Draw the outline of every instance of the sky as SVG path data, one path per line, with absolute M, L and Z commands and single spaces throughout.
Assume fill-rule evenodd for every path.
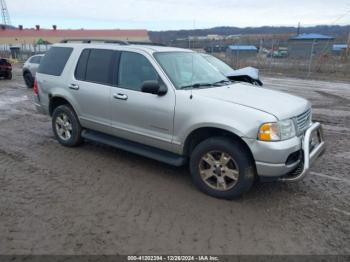
M 66 28 L 75 29 L 79 28 L 94 29 L 142 29 L 155 30 L 200 29 L 221 26 L 251 27 L 260 26 L 297 26 L 298 22 L 303 26 L 308 26 L 330 24 L 338 24 L 343 25 L 350 24 L 350 0 L 230 0 L 29 0 L 6 0 L 12 23 L 16 26 L 21 24 L 26 28 L 31 28 L 38 24 L 43 28 L 50 28 L 54 23 L 61 29 Z

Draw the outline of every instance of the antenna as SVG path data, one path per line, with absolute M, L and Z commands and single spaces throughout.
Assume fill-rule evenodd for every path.
M 0 0 L 1 7 L 2 23 L 5 25 L 11 25 L 11 22 L 9 14 L 5 0 Z

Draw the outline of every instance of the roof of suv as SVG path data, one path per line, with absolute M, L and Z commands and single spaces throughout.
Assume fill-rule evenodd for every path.
M 134 44 L 126 45 L 122 45 L 110 43 L 58 43 L 60 44 L 56 44 L 53 46 L 69 47 L 94 48 L 110 49 L 119 50 L 138 50 L 153 54 L 153 53 L 158 52 L 194 52 L 192 51 L 187 49 L 183 49 L 179 48 L 162 46 L 148 45 L 132 45 Z

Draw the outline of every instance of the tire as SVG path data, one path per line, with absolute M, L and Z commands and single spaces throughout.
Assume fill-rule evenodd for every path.
M 81 133 L 82 129 L 77 116 L 74 111 L 70 106 L 66 105 L 62 105 L 55 108 L 52 117 L 52 126 L 55 137 L 59 143 L 65 146 L 69 147 L 73 147 L 77 146 L 81 144 L 83 140 L 82 141 Z
M 34 84 L 34 79 L 31 73 L 29 72 L 25 72 L 27 73 L 24 73 L 23 77 L 26 85 L 28 89 L 29 88 L 33 88 Z
M 5 78 L 8 80 L 12 80 L 12 72 L 11 72 L 7 74 Z
M 214 137 L 201 142 L 193 151 L 190 158 L 190 169 L 192 178 L 195 185 L 203 192 L 211 196 L 218 198 L 226 199 L 230 200 L 240 196 L 249 190 L 253 184 L 255 177 L 255 164 L 248 150 L 243 146 L 241 142 L 223 137 Z

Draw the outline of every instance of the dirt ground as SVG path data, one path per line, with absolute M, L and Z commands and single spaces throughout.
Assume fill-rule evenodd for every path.
M 350 84 L 283 78 L 263 78 L 266 87 L 281 90 L 308 98 L 313 104 L 314 119 L 323 123 L 327 142 L 327 152 L 315 165 L 308 176 L 302 181 L 294 184 L 268 183 L 255 185 L 249 193 L 234 201 L 225 201 L 212 198 L 197 191 L 191 182 L 187 168 L 176 168 L 106 146 L 90 143 L 74 149 L 61 146 L 54 140 L 49 117 L 37 114 L 32 101 L 32 91 L 25 88 L 20 71 L 17 67 L 13 81 L 0 80 L 0 254 L 244 254 L 350 254 Z

